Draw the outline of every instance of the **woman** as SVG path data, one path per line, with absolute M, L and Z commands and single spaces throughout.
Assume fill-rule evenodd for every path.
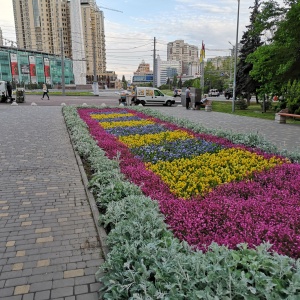
M 51 100 L 49 99 L 48 90 L 47 86 L 44 82 L 43 86 L 42 90 L 43 88 L 43 95 L 41 99 L 42 100 L 43 100 L 45 95 L 48 97 L 48 100 Z

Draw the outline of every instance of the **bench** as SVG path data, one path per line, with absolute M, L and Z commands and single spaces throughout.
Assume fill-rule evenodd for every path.
M 275 114 L 275 121 L 276 121 L 281 124 L 285 124 L 286 123 L 286 119 L 287 117 L 300 118 L 300 115 L 294 114 L 290 114 L 287 109 L 284 109 L 280 111 L 281 112 Z
M 193 109 L 198 110 L 202 109 L 201 108 L 201 107 L 205 109 L 205 111 L 212 111 L 212 100 L 205 100 L 204 103 L 199 102 L 195 102 L 195 108 Z

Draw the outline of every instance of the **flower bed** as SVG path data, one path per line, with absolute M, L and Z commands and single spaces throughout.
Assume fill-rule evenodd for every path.
M 177 237 L 200 249 L 204 250 L 213 242 L 233 248 L 238 244 L 245 242 L 252 247 L 264 242 L 271 242 L 273 250 L 296 258 L 300 257 L 300 240 L 299 236 L 300 220 L 296 217 L 300 213 L 298 192 L 296 186 L 300 185 L 299 164 L 289 164 L 288 160 L 276 155 L 264 153 L 257 149 L 248 148 L 242 145 L 231 145 L 220 140 L 213 143 L 204 134 L 200 139 L 194 132 L 129 109 L 103 109 L 98 111 L 83 109 L 78 112 L 82 119 L 88 123 L 91 133 L 110 158 L 120 153 L 120 166 L 127 179 L 140 186 L 144 194 L 158 201 L 162 212 L 166 217 L 166 222 Z M 149 126 L 156 125 L 166 129 L 160 132 L 128 135 L 128 128 Z M 105 130 L 117 127 L 118 132 L 116 136 L 110 131 Z M 274 196 L 274 191 L 279 189 L 281 196 Z M 285 185 L 277 185 L 283 181 L 287 181 Z M 243 192 L 233 194 L 234 190 Z M 128 120 L 128 117 L 140 119 Z M 253 180 L 257 183 L 254 189 Z M 125 136 L 121 135 L 124 128 Z M 201 147 L 204 143 L 207 147 Z
M 79 109 L 80 115 L 88 125 L 91 134 L 110 160 L 117 156 L 121 174 L 111 174 L 111 166 L 106 168 L 103 156 L 97 165 L 93 152 L 97 152 L 95 144 L 89 147 L 79 146 L 87 139 L 85 135 L 78 140 L 73 136 L 81 155 L 90 155 L 91 166 L 98 172 L 93 183 L 99 202 L 107 211 L 102 221 L 113 228 L 108 238 L 112 251 L 104 267 L 108 275 L 99 275 L 105 286 L 105 294 L 115 299 L 127 299 L 133 295 L 151 295 L 157 299 L 160 292 L 172 299 L 211 299 L 206 295 L 219 295 L 221 299 L 232 299 L 231 295 L 243 295 L 242 299 L 248 296 L 252 299 L 262 299 L 260 295 L 270 295 L 281 300 L 284 295 L 296 295 L 299 291 L 299 270 L 292 259 L 265 252 L 266 247 L 256 248 L 261 242 L 272 241 L 272 249 L 296 258 L 299 254 L 299 222 L 297 218 L 299 211 L 299 197 L 297 191 L 299 184 L 299 164 L 292 163 L 280 156 L 239 144 L 235 144 L 223 138 L 191 130 L 142 113 L 137 110 L 118 109 L 100 109 Z M 192 253 L 189 248 L 173 239 L 163 222 L 161 216 L 154 212 L 156 204 L 142 197 L 139 191 L 123 182 L 126 178 L 140 187 L 144 194 L 158 201 L 160 211 L 165 215 L 165 220 L 175 235 L 198 249 L 206 249 L 213 242 L 226 245 L 237 250 L 232 250 L 212 244 L 206 254 L 196 251 Z M 129 113 L 139 118 L 142 123 L 137 127 L 136 119 L 126 120 L 122 126 L 114 126 L 112 115 L 109 116 L 110 122 L 99 122 L 90 115 L 94 113 L 104 115 L 117 114 L 118 122 L 122 122 L 119 113 Z M 170 136 L 168 132 L 186 133 L 186 138 L 169 140 L 162 138 L 160 143 L 148 145 L 145 141 L 153 141 L 153 135 L 158 134 L 154 140 L 158 141 L 160 137 Z M 131 132 L 140 132 L 144 135 L 150 134 L 150 139 L 144 139 L 142 145 L 135 143 L 141 139 L 130 137 Z M 183 150 L 190 145 L 189 150 L 181 157 L 177 156 L 169 157 L 165 152 L 173 153 L 176 146 Z M 178 180 L 183 176 L 182 182 L 187 182 L 192 170 L 196 172 L 185 190 L 179 187 Z M 173 162 L 174 185 L 168 181 L 170 166 Z M 209 277 L 215 266 L 220 274 Z M 198 177 L 199 165 L 203 171 L 201 181 Z M 245 241 L 253 250 L 239 244 Z M 247 281 L 241 282 L 241 276 L 247 276 Z M 95 184 L 98 175 L 102 182 Z M 187 168 L 191 168 L 187 174 L 182 173 Z M 185 282 L 185 276 L 194 279 Z M 125 144 L 122 140 L 124 136 L 128 137 Z M 174 278 L 181 278 L 182 285 Z M 214 166 L 211 170 L 207 169 L 210 165 Z M 223 162 L 225 167 L 218 167 Z M 289 282 L 298 283 L 292 286 Z M 102 123 L 107 123 L 103 129 Z M 279 267 L 283 262 L 284 268 Z

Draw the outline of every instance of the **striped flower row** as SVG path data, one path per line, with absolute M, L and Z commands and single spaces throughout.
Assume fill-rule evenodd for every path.
M 294 257 L 300 257 L 300 242 L 299 233 L 300 223 L 298 219 L 300 198 L 297 190 L 300 185 L 299 165 L 290 163 L 286 159 L 241 145 L 235 145 L 225 139 L 192 131 L 129 109 L 107 108 L 96 111 L 91 109 L 79 109 L 80 117 L 89 125 L 92 136 L 98 141 L 98 145 L 105 150 L 110 159 L 120 154 L 120 169 L 130 181 L 141 187 L 144 194 L 158 201 L 161 210 L 165 215 L 170 228 L 177 237 L 200 249 L 204 249 L 214 241 L 234 248 L 238 243 L 245 242 L 252 246 L 268 241 L 273 244 L 272 250 Z M 91 116 L 96 113 L 109 116 L 109 121 L 104 126 Z M 139 124 L 126 120 L 128 112 L 140 118 Z M 123 113 L 125 121 L 120 121 Z M 111 114 L 117 114 L 114 118 Z

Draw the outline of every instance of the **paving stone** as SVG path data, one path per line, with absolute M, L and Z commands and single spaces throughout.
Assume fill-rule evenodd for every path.
M 29 292 L 30 286 L 31 285 L 23 285 L 21 286 L 16 286 L 14 290 L 14 295 L 25 294 L 27 294 Z
M 1 288 L 1 297 L 0 299 L 2 299 L 2 297 L 12 296 L 14 292 L 14 287 L 10 287 L 8 288 Z
M 76 300 L 98 300 L 98 293 L 91 293 L 87 294 L 84 294 L 76 296 Z
M 52 288 L 53 282 L 51 281 L 43 281 L 45 282 L 32 283 L 30 288 L 30 292 L 44 291 L 49 290 Z
M 78 269 L 74 270 L 66 271 L 64 273 L 64 278 L 69 278 L 83 276 L 84 274 L 84 269 Z
M 88 293 L 88 285 L 77 285 L 79 286 L 75 286 L 74 294 L 77 295 L 81 294 L 85 294 Z
M 35 298 L 34 293 L 30 293 L 25 295 L 22 297 L 22 300 L 35 300 Z
M 51 292 L 51 300 L 52 298 L 54 299 L 60 297 L 64 297 L 68 296 L 73 295 L 73 289 L 75 288 L 71 287 L 62 287 L 64 288 L 52 289 Z
M 50 299 L 50 290 L 44 290 L 46 291 L 36 292 L 35 294 L 35 298 L 33 299 L 38 300 L 46 300 Z
M 75 282 L 75 279 L 73 278 L 67 278 L 69 279 L 53 280 L 53 288 L 58 288 L 63 287 L 74 286 Z

